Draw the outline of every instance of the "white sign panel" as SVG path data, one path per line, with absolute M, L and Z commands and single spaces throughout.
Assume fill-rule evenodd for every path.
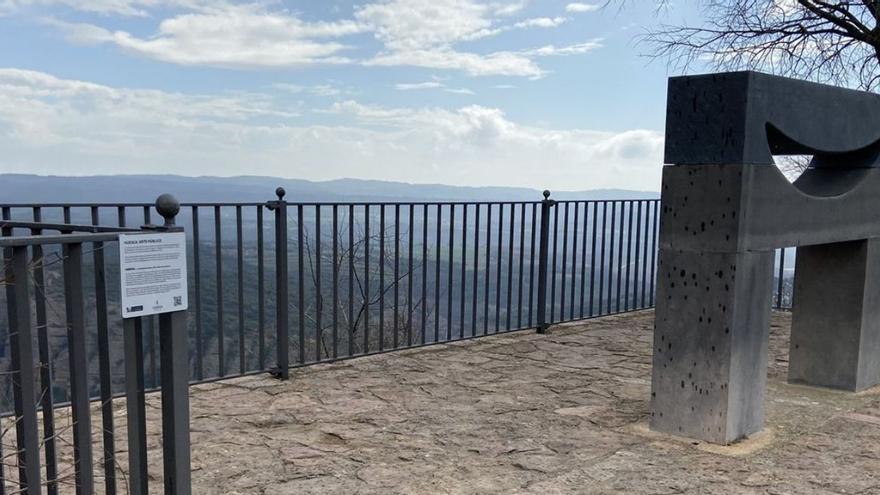
M 122 318 L 130 318 L 184 310 L 188 308 L 186 250 L 185 233 L 171 233 L 123 234 L 119 236 L 120 259 L 121 296 Z

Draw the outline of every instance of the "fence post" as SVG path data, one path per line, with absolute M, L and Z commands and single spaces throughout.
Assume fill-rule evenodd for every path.
M 160 344 L 163 460 L 164 488 L 166 494 L 187 495 L 191 493 L 189 400 L 189 356 L 186 311 L 177 311 L 159 315 Z M 161 230 L 179 232 L 184 229 L 175 225 L 175 218 L 180 209 L 180 202 L 169 194 L 163 194 L 157 198 L 155 205 L 156 210 L 165 220 Z
M 551 193 L 548 189 L 543 191 L 544 198 L 541 203 L 541 217 L 540 230 L 539 253 L 538 282 L 537 305 L 537 332 L 544 334 L 549 326 L 546 319 L 547 274 L 548 262 L 549 232 L 550 208 L 555 206 L 555 200 L 549 199 Z
M 266 208 L 275 212 L 275 242 L 276 254 L 275 258 L 276 266 L 276 339 L 277 367 L 272 370 L 272 374 L 283 381 L 289 379 L 289 346 L 288 297 L 288 270 L 287 247 L 287 203 L 284 199 L 286 192 L 283 187 L 278 187 L 275 192 L 279 199 L 266 202 Z

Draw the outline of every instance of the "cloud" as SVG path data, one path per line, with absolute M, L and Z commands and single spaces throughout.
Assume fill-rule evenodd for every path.
M 401 91 L 405 91 L 427 89 L 433 89 L 440 88 L 444 87 L 444 84 L 437 81 L 427 81 L 429 82 L 415 83 L 399 83 L 395 85 L 395 89 Z
M 162 20 L 155 35 L 142 38 L 125 31 L 112 31 L 90 24 L 72 24 L 57 20 L 48 21 L 64 30 L 72 41 L 79 43 L 112 43 L 131 53 L 181 65 L 204 65 L 233 68 L 276 67 L 303 66 L 313 64 L 336 64 L 350 61 L 340 53 L 350 48 L 335 39 L 363 32 L 365 27 L 351 20 L 343 20 L 336 22 L 306 22 L 288 13 L 267 11 L 261 5 L 248 5 L 207 8 L 199 12 L 189 12 Z
M 567 4 L 565 10 L 570 13 L 582 13 L 591 12 L 599 9 L 600 5 L 595 4 L 583 3 L 577 2 L 579 3 L 571 3 Z
M 473 91 L 467 88 L 447 88 L 443 90 L 448 93 L 463 95 L 474 95 L 477 94 Z
M 339 101 L 319 110 L 335 124 L 304 124 L 295 109 L 284 102 L 292 95 L 281 90 L 274 94 L 187 94 L 108 86 L 17 69 L 0 69 L 0 146 L 4 151 L 4 171 L 52 174 L 175 173 L 218 175 L 262 174 L 319 180 L 348 177 L 475 185 L 505 185 L 570 189 L 609 187 L 657 189 L 661 172 L 663 136 L 657 131 L 606 132 L 578 129 L 555 129 L 526 125 L 510 119 L 501 109 L 472 104 L 455 109 L 382 107 L 349 100 Z
M 94 4 L 69 0 L 6 0 L 22 4 L 62 4 L 81 9 L 99 9 L 101 13 L 124 15 L 145 15 L 171 8 L 172 13 L 159 22 L 154 33 L 145 35 L 122 30 L 112 30 L 93 23 L 76 23 L 57 18 L 42 19 L 48 24 L 60 29 L 71 42 L 81 44 L 112 44 L 129 53 L 170 63 L 188 66 L 206 66 L 235 69 L 294 68 L 333 64 L 356 64 L 375 67 L 405 66 L 459 72 L 472 76 L 504 76 L 540 78 L 548 73 L 532 59 L 541 56 L 540 49 L 482 51 L 474 48 L 462 49 L 462 45 L 492 37 L 517 29 L 554 28 L 568 21 L 567 17 L 534 17 L 512 22 L 509 18 L 525 8 L 526 2 L 479 2 L 475 0 L 378 0 L 354 7 L 351 17 L 328 21 L 306 21 L 296 12 L 279 8 L 274 2 L 232 3 L 200 0 L 100 0 Z M 382 45 L 379 50 L 358 50 L 353 35 L 370 34 Z
M 601 39 L 592 40 L 592 41 L 560 47 L 549 45 L 542 47 L 525 51 L 524 55 L 532 57 L 559 56 L 578 55 L 586 53 L 602 47 Z
M 534 78 L 542 77 L 547 73 L 527 56 L 511 52 L 496 52 L 486 55 L 461 52 L 446 48 L 445 49 L 419 50 L 381 54 L 363 63 L 368 66 L 411 66 L 442 70 L 457 70 L 472 76 L 488 76 L 492 75 L 519 76 Z
M 212 5 L 222 5 L 227 3 L 222 0 L 217 0 L 212 2 L 204 0 L 0 0 L 0 14 L 18 12 L 30 7 L 43 7 L 62 6 L 79 11 L 107 15 L 112 15 L 136 17 L 149 17 L 149 10 L 161 7 L 198 9 Z
M 514 27 L 520 29 L 533 27 L 548 28 L 558 27 L 567 21 L 568 19 L 564 17 L 556 17 L 552 18 L 546 17 L 540 17 L 538 18 L 532 18 L 521 21 L 514 24 Z

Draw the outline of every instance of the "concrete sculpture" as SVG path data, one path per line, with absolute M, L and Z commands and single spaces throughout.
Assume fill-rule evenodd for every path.
M 739 72 L 669 79 L 665 161 L 662 189 L 661 224 L 651 409 L 651 429 L 725 445 L 763 429 L 767 352 L 775 248 L 798 246 L 793 312 L 789 381 L 848 390 L 860 390 L 880 382 L 880 218 L 880 96 L 873 94 L 751 72 Z M 773 155 L 813 155 L 811 167 L 792 185 L 774 165 Z

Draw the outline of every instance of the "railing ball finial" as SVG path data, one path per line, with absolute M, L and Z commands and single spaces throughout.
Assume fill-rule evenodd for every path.
M 551 194 L 551 192 L 548 188 L 547 190 L 544 190 L 543 193 L 542 193 L 545 200 L 548 200 Z
M 286 194 L 286 190 L 282 187 L 278 187 L 275 191 L 279 201 L 283 201 L 283 199 Z
M 180 210 L 180 203 L 177 198 L 170 194 L 166 193 L 161 195 L 156 199 L 155 204 L 156 211 L 165 219 L 165 226 L 171 226 L 175 225 L 175 218 Z

